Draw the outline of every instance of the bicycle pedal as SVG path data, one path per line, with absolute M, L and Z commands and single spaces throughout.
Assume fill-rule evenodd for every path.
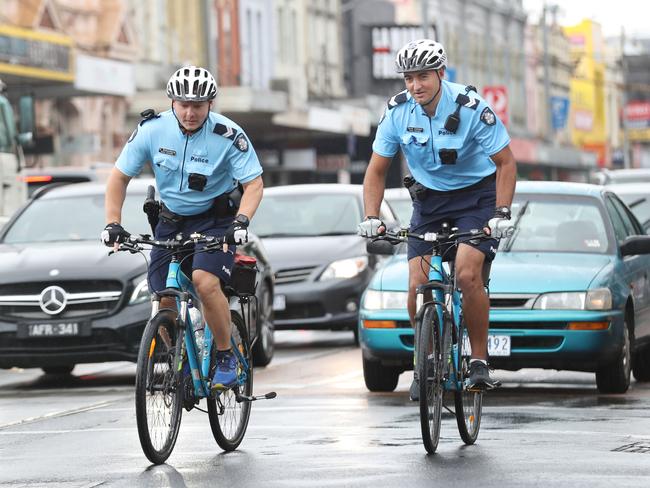
M 237 402 L 243 402 L 245 401 L 250 402 L 259 400 L 270 399 L 276 398 L 277 394 L 276 392 L 270 392 L 263 395 L 255 396 L 249 396 L 245 395 L 237 394 L 235 398 Z

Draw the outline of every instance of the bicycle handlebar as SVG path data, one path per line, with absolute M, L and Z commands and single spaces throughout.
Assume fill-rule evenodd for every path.
M 138 252 L 144 249 L 141 245 L 146 245 L 172 250 L 181 250 L 191 245 L 202 244 L 206 244 L 205 251 L 216 250 L 221 250 L 225 241 L 223 237 L 208 236 L 200 233 L 192 233 L 186 239 L 180 232 L 174 239 L 166 240 L 159 240 L 153 239 L 149 234 L 139 235 L 130 235 L 126 242 L 120 243 L 117 251 L 128 251 L 132 253 Z M 110 251 L 109 255 L 113 253 L 114 251 Z
M 413 233 L 406 229 L 395 232 L 386 231 L 382 236 L 369 238 L 373 240 L 384 240 L 392 244 L 396 244 L 407 241 L 411 238 L 427 242 L 431 242 L 441 244 L 456 242 L 462 239 L 489 239 L 493 238 L 481 229 L 474 229 L 464 232 L 456 232 L 446 233 L 438 233 L 430 232 L 422 234 Z

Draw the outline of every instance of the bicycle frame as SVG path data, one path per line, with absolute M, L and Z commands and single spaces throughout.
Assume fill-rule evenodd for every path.
M 169 264 L 166 282 L 166 289 L 153 295 L 152 317 L 158 312 L 161 296 L 175 296 L 180 325 L 184 332 L 184 345 L 186 351 L 196 398 L 210 397 L 210 380 L 209 375 L 211 356 L 210 352 L 213 344 L 213 335 L 211 329 L 205 323 L 203 340 L 202 357 L 197 358 L 197 348 L 194 332 L 194 327 L 189 310 L 188 303 L 190 296 L 195 307 L 201 303 L 190 279 L 181 269 L 181 262 L 174 256 Z M 231 336 L 232 350 L 244 368 L 238 375 L 238 381 L 240 385 L 245 383 L 250 365 L 241 353 L 233 337 Z M 179 354 L 176 375 L 180 374 L 182 367 L 182 354 Z
M 452 367 L 442 387 L 447 391 L 459 391 L 463 390 L 462 377 L 458 373 L 461 369 L 461 359 L 458 353 L 458 342 L 464 340 L 460 335 L 460 324 L 462 312 L 462 296 L 455 284 L 455 276 L 451 276 L 444 268 L 442 256 L 437 253 L 431 256 L 429 275 L 429 282 L 419 287 L 417 291 L 417 311 L 421 310 L 424 305 L 424 292 L 431 289 L 433 301 L 426 303 L 431 303 L 435 306 L 438 317 L 439 333 L 442 340 L 442 348 L 443 354 L 450 354 L 448 363 Z M 450 324 L 454 330 L 446 330 L 446 324 Z M 452 337 L 456 337 L 456 343 L 450 344 Z

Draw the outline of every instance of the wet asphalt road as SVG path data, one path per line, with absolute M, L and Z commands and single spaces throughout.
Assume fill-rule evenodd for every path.
M 360 350 L 353 347 L 350 333 L 280 332 L 276 357 L 268 368 L 256 370 L 255 393 L 277 390 L 278 398 L 254 403 L 247 435 L 237 452 L 221 453 L 210 432 L 207 416 L 197 410 L 184 414 L 178 441 L 167 465 L 152 467 L 141 452 L 136 429 L 133 394 L 135 366 L 129 363 L 109 363 L 78 366 L 70 379 L 43 376 L 39 370 L 0 371 L 0 486 L 124 487 L 211 486 L 256 487 L 351 486 L 358 487 L 493 486 L 650 487 L 650 384 L 634 383 L 626 395 L 598 395 L 592 374 L 548 372 L 534 369 L 515 373 L 496 371 L 504 386 L 486 396 L 480 437 L 476 445 L 465 447 L 459 438 L 454 417 L 445 414 L 438 453 L 427 457 L 421 442 L 417 407 L 407 399 L 411 373 L 402 374 L 396 393 L 369 393 L 363 383 Z

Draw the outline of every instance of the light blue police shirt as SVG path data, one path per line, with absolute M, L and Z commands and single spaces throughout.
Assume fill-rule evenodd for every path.
M 382 156 L 392 158 L 401 148 L 412 176 L 420 183 L 433 190 L 446 191 L 467 187 L 496 171 L 496 167 L 490 156 L 497 153 L 509 144 L 510 140 L 506 128 L 483 99 L 473 91 L 466 94 L 466 86 L 442 80 L 441 96 L 434 117 L 429 117 L 421 106 L 404 90 L 390 99 L 383 117 L 379 124 L 373 146 L 373 151 Z M 459 94 L 467 96 L 460 110 L 460 123 L 455 135 L 444 128 L 446 118 L 458 108 L 456 101 Z M 440 149 L 457 150 L 456 164 L 442 164 L 439 153 Z
M 116 167 L 127 176 L 134 177 L 140 173 L 145 163 L 151 162 L 158 190 L 165 206 L 175 213 L 186 216 L 198 214 L 209 209 L 215 197 L 230 191 L 236 186 L 237 182 L 245 183 L 252 180 L 262 174 L 262 167 L 250 142 L 242 129 L 229 118 L 210 111 L 208 119 L 200 130 L 190 135 L 183 134 L 172 111 L 168 110 L 156 117 L 140 122 L 122 151 L 116 163 Z M 190 173 L 196 173 L 207 177 L 207 183 L 202 192 L 188 188 L 188 177 Z

